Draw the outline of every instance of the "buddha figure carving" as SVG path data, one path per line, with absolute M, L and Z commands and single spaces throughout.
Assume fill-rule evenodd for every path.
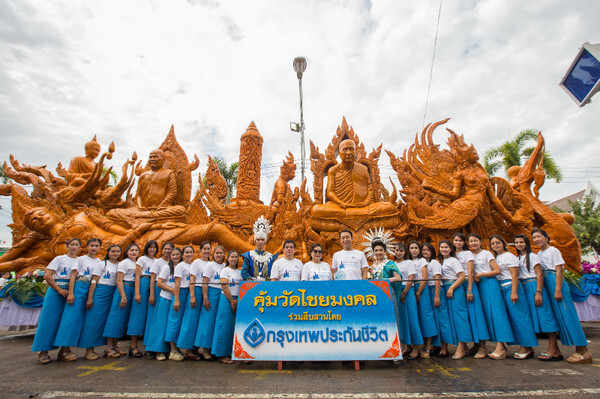
M 95 136 L 92 140 L 85 144 L 85 156 L 81 156 L 75 157 L 71 160 L 66 177 L 69 184 L 73 186 L 82 186 L 92 174 L 96 165 L 95 160 L 100 153 L 101 147 Z
M 320 217 L 360 217 L 364 216 L 392 214 L 398 212 L 393 203 L 375 202 L 373 185 L 371 176 L 368 167 L 356 161 L 357 152 L 355 142 L 349 138 L 341 142 L 338 150 L 341 162 L 331 167 L 327 173 L 327 182 L 326 195 L 328 201 L 324 204 L 315 204 L 312 210 L 312 215 Z
M 137 190 L 135 200 L 135 206 L 132 208 L 111 210 L 107 213 L 107 217 L 122 224 L 125 219 L 132 227 L 142 222 L 168 220 L 180 218 L 184 216 L 186 207 L 176 204 L 177 198 L 177 183 L 175 173 L 170 169 L 164 168 L 165 158 L 163 151 L 156 149 L 150 153 L 148 161 L 149 170 L 141 174 L 138 180 Z

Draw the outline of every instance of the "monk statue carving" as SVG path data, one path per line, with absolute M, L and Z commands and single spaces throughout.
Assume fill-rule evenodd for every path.
M 94 160 L 100 155 L 101 147 L 95 136 L 92 140 L 85 144 L 85 156 L 78 156 L 73 158 L 70 163 L 66 176 L 67 182 L 73 186 L 82 186 L 92 174 L 96 165 Z
M 357 217 L 395 213 L 397 210 L 393 203 L 375 202 L 372 179 L 368 167 L 356 161 L 357 152 L 355 142 L 349 138 L 341 142 L 338 150 L 341 159 L 340 163 L 331 167 L 327 173 L 327 181 L 326 195 L 328 201 L 324 204 L 315 204 L 312 210 L 312 215 L 322 217 Z
M 177 183 L 175 173 L 171 170 L 163 167 L 165 160 L 165 155 L 162 150 L 156 149 L 150 153 L 148 162 L 149 170 L 141 174 L 138 180 L 137 190 L 135 200 L 135 207 L 124 209 L 114 209 L 107 212 L 107 217 L 112 220 L 125 226 L 125 220 L 132 228 L 147 221 L 174 221 L 182 218 L 185 214 L 185 207 L 177 204 Z

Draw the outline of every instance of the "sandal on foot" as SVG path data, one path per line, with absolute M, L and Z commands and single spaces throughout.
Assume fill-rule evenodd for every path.
M 228 364 L 233 364 L 234 362 L 230 358 L 226 357 L 225 357 L 221 359 L 221 363 Z
M 57 359 L 57 361 L 62 362 L 72 362 L 77 360 L 78 359 L 76 355 L 72 352 L 67 352 L 63 353 L 59 353 Z
M 122 350 L 118 347 L 116 347 L 112 349 L 116 352 L 121 356 L 123 356 L 127 354 L 127 352 Z
M 545 352 L 543 352 L 536 358 L 541 361 L 553 362 L 554 361 L 563 361 L 564 359 L 563 355 L 559 355 L 553 356 Z
M 103 357 L 108 358 L 118 358 L 121 356 L 118 352 L 113 349 L 109 350 L 105 350 L 104 353 Z
M 173 351 L 170 352 L 168 359 L 171 360 L 177 361 L 181 361 L 185 360 L 185 357 L 178 351 L 173 350 Z
M 430 350 L 424 349 L 419 352 L 419 357 L 425 359 L 429 359 L 431 355 L 430 354 Z
M 484 349 L 480 349 L 474 356 L 474 359 L 483 359 L 487 357 L 488 353 L 488 351 Z
M 568 363 L 577 364 L 587 364 L 592 363 L 593 360 L 590 352 L 588 352 L 584 355 L 582 355 L 578 353 L 575 353 L 570 356 L 566 359 Z
M 51 359 L 49 355 L 48 354 L 44 355 L 40 354 L 38 357 L 38 360 L 40 364 L 44 365 L 50 363 Z
M 516 359 L 519 360 L 523 360 L 531 358 L 534 356 L 534 352 L 532 351 L 528 351 L 530 352 L 522 353 L 517 352 L 512 356 Z
M 203 352 L 202 351 L 201 356 L 202 360 L 207 361 L 215 361 L 216 359 L 217 358 L 213 355 L 212 354 L 207 357 L 207 355 Z
M 83 358 L 86 360 L 96 360 L 100 359 L 101 356 L 94 352 L 92 352 L 91 355 L 87 356 L 87 355 Z
M 490 353 L 488 355 L 491 359 L 498 360 L 502 360 L 506 358 L 506 352 L 501 353 L 503 354 L 498 354 L 494 352 Z

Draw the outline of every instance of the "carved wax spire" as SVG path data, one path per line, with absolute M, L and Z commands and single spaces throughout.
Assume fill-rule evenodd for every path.
M 260 134 L 253 120 L 249 125 L 246 131 L 241 137 L 240 151 L 238 167 L 238 176 L 236 194 L 237 201 L 251 201 L 260 203 L 260 183 L 261 173 L 262 151 L 263 138 Z

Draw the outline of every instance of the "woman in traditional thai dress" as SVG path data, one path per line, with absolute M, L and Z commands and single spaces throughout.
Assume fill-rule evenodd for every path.
M 491 341 L 498 343 L 503 342 L 513 342 L 514 336 L 509 322 L 507 313 L 499 283 L 495 277 L 501 273 L 500 268 L 493 255 L 490 251 L 482 249 L 481 244 L 481 237 L 475 233 L 471 233 L 468 237 L 468 243 L 474 258 L 474 279 L 478 285 L 487 326 Z M 480 339 L 480 347 L 478 353 L 473 357 L 479 359 L 487 357 L 486 341 Z M 500 357 L 500 353 L 492 352 L 491 357 L 495 359 Z
M 102 336 L 109 312 L 116 285 L 117 269 L 122 250 L 119 245 L 113 244 L 108 247 L 104 262 L 101 262 L 97 268 L 92 271 L 92 279 L 86 304 L 86 310 L 82 330 L 78 346 L 82 348 L 86 348 L 86 353 L 85 358 L 88 359 L 100 357 L 94 351 L 94 347 L 106 345 L 106 349 L 103 357 L 114 358 L 121 356 L 112 348 L 117 345 L 117 340 L 112 338 L 107 339 Z
M 117 273 L 116 288 L 111 305 L 111 307 L 104 330 L 103 336 L 107 338 L 119 339 L 125 335 L 129 318 L 134 295 L 135 275 L 137 265 L 136 261 L 140 253 L 139 245 L 132 243 L 125 249 L 125 258 L 118 264 Z M 129 351 L 129 357 L 142 357 L 141 351 L 137 347 L 137 336 L 133 336 L 131 340 Z M 127 354 L 116 346 L 113 349 L 122 355 Z
M 160 289 L 157 283 L 158 279 L 158 275 L 164 266 L 169 264 L 171 251 L 174 247 L 174 244 L 170 242 L 164 242 L 161 247 L 162 255 L 160 258 L 154 260 L 150 269 L 151 273 L 148 303 L 148 311 L 146 319 L 143 342 L 146 347 L 147 343 L 147 339 L 158 300 L 160 296 Z M 156 354 L 153 352 L 146 349 L 144 354 L 145 358 L 150 360 L 154 358 Z
M 85 314 L 87 300 L 92 278 L 92 272 L 98 268 L 102 261 L 96 257 L 101 245 L 101 241 L 97 238 L 92 238 L 87 241 L 87 254 L 79 257 L 77 263 L 71 270 L 71 274 L 69 284 L 69 293 L 65 307 L 62 314 L 61 321 L 54 343 L 55 346 L 65 347 L 76 346 L 78 345 Z M 99 355 L 95 354 L 91 354 L 85 359 L 92 360 L 98 359 Z
M 437 329 L 436 335 L 439 339 L 440 351 L 434 354 L 439 357 L 449 357 L 447 346 L 447 342 L 452 342 L 452 329 L 447 309 L 447 303 L 446 296 L 442 294 L 442 266 L 436 259 L 436 252 L 434 247 L 430 243 L 426 242 L 422 244 L 421 250 L 423 257 L 427 263 L 427 269 L 429 292 L 433 309 L 433 314 Z
M 225 254 L 224 249 L 220 244 L 214 248 L 213 257 L 213 261 L 206 265 L 203 275 L 203 283 L 202 287 L 203 293 L 203 305 L 200 315 L 194 345 L 203 349 L 201 353 L 203 360 L 215 360 L 216 358 L 212 356 L 210 350 L 212 345 L 216 316 L 221 293 L 221 279 L 220 274 L 225 266 Z
M 136 340 L 145 333 L 146 320 L 148 312 L 148 304 L 151 280 L 151 266 L 156 259 L 155 256 L 158 251 L 158 243 L 154 240 L 150 240 L 144 245 L 143 255 L 137 259 L 136 265 L 134 287 L 134 300 L 131 306 L 130 314 L 127 331 L 127 336 L 136 337 Z M 139 350 L 134 350 L 134 356 L 138 357 Z
M 305 264 L 302 269 L 301 276 L 301 281 L 327 281 L 333 279 L 332 271 L 328 263 L 322 261 L 323 255 L 323 248 L 321 244 L 315 242 L 311 248 L 309 257 L 310 261 Z
M 448 240 L 442 240 L 439 244 L 439 258 L 442 265 L 442 288 L 447 301 L 447 314 L 449 318 L 452 335 L 452 344 L 457 345 L 457 349 L 451 359 L 458 360 L 463 359 L 467 354 L 467 343 L 473 341 L 468 315 L 467 302 L 466 293 L 463 284 L 466 278 L 464 270 L 461 264 L 455 256 L 455 250 L 453 244 Z
M 409 260 L 413 262 L 415 273 L 415 280 L 420 280 L 419 282 L 415 282 L 414 286 L 415 296 L 417 303 L 419 319 L 419 323 L 421 330 L 421 334 L 424 340 L 424 344 L 423 348 L 419 353 L 420 358 L 429 358 L 433 345 L 439 345 L 439 338 L 431 301 L 431 297 L 429 291 L 429 286 L 427 282 L 428 276 L 427 262 L 422 256 L 421 247 L 417 241 L 409 242 L 408 248 L 409 254 Z
M 167 328 L 165 332 L 165 341 L 170 343 L 171 350 L 169 356 L 169 360 L 181 361 L 185 359 L 183 355 L 179 350 L 176 345 L 181 327 L 184 313 L 189 301 L 189 287 L 191 267 L 194 255 L 194 250 L 192 246 L 186 246 L 182 249 L 183 257 L 182 261 L 175 267 L 174 274 L 175 281 L 173 303 L 168 316 Z
M 201 360 L 200 355 L 194 343 L 196 333 L 202 304 L 202 278 L 205 267 L 210 261 L 211 246 L 210 242 L 206 241 L 200 244 L 201 257 L 192 262 L 190 270 L 189 293 L 189 302 L 185 309 L 177 342 L 177 348 L 186 349 L 185 357 L 189 360 Z
M 181 249 L 175 247 L 170 250 L 170 258 L 168 263 L 162 267 L 158 274 L 157 286 L 161 289 L 153 316 L 151 327 L 147 334 L 146 342 L 146 351 L 150 351 L 156 353 L 156 360 L 163 361 L 167 359 L 165 353 L 171 350 L 170 344 L 165 339 L 165 334 L 167 327 L 170 309 L 172 308 L 175 280 L 174 276 L 175 268 L 181 261 L 182 257 L 182 253 Z
M 408 346 L 403 355 L 405 359 L 410 360 L 416 359 L 419 355 L 419 346 L 424 344 L 423 338 L 419 321 L 419 314 L 413 283 L 416 273 L 413 261 L 407 259 L 407 248 L 405 244 L 400 243 L 393 246 L 396 266 L 402 278 L 401 289 L 398 302 L 399 320 L 406 319 L 409 331 L 408 340 L 403 338 L 402 342 Z
M 518 254 L 520 263 L 519 276 L 528 304 L 535 332 L 547 334 L 548 340 L 548 349 L 546 353 L 556 354 L 560 352 L 557 341 L 558 324 L 554 316 L 549 298 L 547 293 L 544 289 L 544 277 L 539 257 L 532 251 L 529 239 L 524 234 L 519 234 L 514 237 L 514 244 Z M 525 359 L 533 357 L 534 353 L 532 348 L 526 348 L 521 346 L 518 352 L 514 353 L 514 357 L 518 359 Z
M 238 263 L 239 256 L 236 250 L 230 250 L 227 255 L 226 266 L 221 272 L 220 276 L 222 291 L 218 306 L 212 345 L 211 350 L 214 355 L 221 358 L 221 362 L 227 364 L 233 363 L 231 357 L 235 323 L 235 314 L 237 310 L 239 291 L 240 293 L 240 285 L 243 280 Z
M 474 280 L 474 258 L 472 252 L 465 248 L 467 237 L 462 233 L 456 233 L 453 237 L 453 242 L 456 252 L 456 257 L 461 264 L 465 273 L 466 279 L 463 285 L 466 292 L 467 304 L 467 308 L 469 316 L 469 322 L 474 345 L 469 354 L 475 355 L 479 352 L 480 342 L 489 340 L 490 336 L 487 327 L 478 286 Z M 479 356 L 485 357 L 485 352 Z
M 547 292 L 559 328 L 561 344 L 569 346 L 576 346 L 575 352 L 565 360 L 571 363 L 592 363 L 592 356 L 588 349 L 588 343 L 584 333 L 573 303 L 568 285 L 565 281 L 563 275 L 565 263 L 559 250 L 549 244 L 550 238 L 545 230 L 535 229 L 532 233 L 532 241 L 542 249 L 538 252 L 544 275 L 544 286 Z M 549 352 L 540 354 L 537 358 L 545 361 L 552 360 L 562 360 L 561 352 L 553 353 Z
M 77 238 L 72 238 L 66 241 L 67 254 L 55 257 L 48 265 L 45 270 L 44 280 L 48 283 L 49 287 L 45 295 L 36 333 L 34 339 L 32 347 L 32 351 L 39 352 L 38 361 L 42 364 L 48 364 L 51 359 L 48 354 L 49 350 L 56 349 L 54 342 L 60 323 L 67 297 L 69 294 L 69 278 L 71 274 L 71 269 L 77 265 L 78 259 L 77 255 L 81 247 L 81 241 Z M 58 357 L 58 361 L 72 361 L 78 359 L 71 351 L 69 347 L 63 347 L 59 349 Z
M 490 246 L 502 273 L 497 276 L 499 282 L 508 314 L 508 318 L 515 338 L 514 342 L 525 348 L 532 354 L 534 348 L 538 343 L 526 298 L 518 278 L 520 265 L 519 260 L 516 256 L 509 252 L 505 241 L 500 235 L 492 235 L 490 238 Z M 497 358 L 505 358 L 507 354 L 506 342 L 498 342 L 496 348 L 490 357 Z M 520 359 L 520 357 L 514 357 Z

